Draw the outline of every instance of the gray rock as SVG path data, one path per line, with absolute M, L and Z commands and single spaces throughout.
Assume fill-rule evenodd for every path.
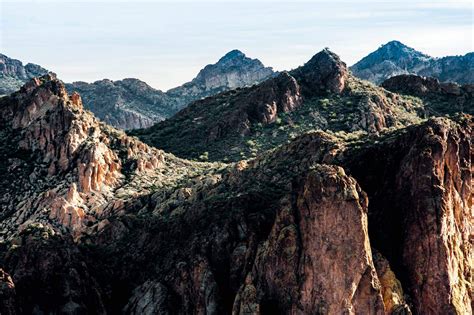
M 461 84 L 474 82 L 474 53 L 469 53 L 463 56 L 449 56 L 441 58 L 435 58 L 418 51 L 405 45 L 398 41 L 391 41 L 362 59 L 350 68 L 353 74 L 359 78 L 371 81 L 378 84 L 391 77 L 403 74 L 415 74 L 437 78 L 442 82 L 455 82 Z

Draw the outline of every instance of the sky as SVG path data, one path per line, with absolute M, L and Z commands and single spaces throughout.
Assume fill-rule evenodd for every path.
M 410 0 L 386 1 L 381 0 L 365 1 L 272 1 L 268 0 L 218 1 L 181 0 L 169 1 L 123 1 L 16 0 L 0 0 L 0 53 L 19 60 L 38 64 L 58 74 L 59 78 L 66 82 L 81 81 L 91 82 L 105 78 L 116 80 L 131 77 L 139 78 L 157 89 L 166 90 L 189 81 L 207 64 L 214 63 L 229 50 L 238 49 L 250 57 L 258 59 L 277 70 L 289 70 L 303 64 L 321 49 L 328 47 L 351 65 L 390 40 L 398 40 L 411 47 L 435 57 L 464 54 L 474 51 L 473 4 L 472 0 L 442 1 Z

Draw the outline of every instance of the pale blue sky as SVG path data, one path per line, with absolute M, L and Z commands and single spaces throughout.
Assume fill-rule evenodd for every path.
M 290 69 L 299 66 L 324 47 L 329 47 L 350 65 L 388 41 L 395 39 L 433 56 L 464 54 L 473 50 L 473 8 L 471 0 L 447 1 L 401 0 L 397 1 L 269 1 L 165 1 L 54 1 L 0 0 L 0 52 L 20 60 L 39 64 L 55 72 L 64 81 L 93 81 L 104 78 L 116 79 L 136 77 L 163 91 L 191 80 L 204 65 L 215 62 L 228 51 L 237 48 L 277 70 Z

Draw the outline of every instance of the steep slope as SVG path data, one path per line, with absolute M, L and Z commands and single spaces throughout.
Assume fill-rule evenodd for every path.
M 463 56 L 451 56 L 440 58 L 434 58 L 413 49 L 397 41 L 391 41 L 362 59 L 350 68 L 353 74 L 362 79 L 371 81 L 378 84 L 391 77 L 402 74 L 416 74 L 438 78 L 441 82 L 456 82 L 460 84 L 469 83 L 474 83 L 474 53 L 469 53 Z
M 252 85 L 274 75 L 272 69 L 264 66 L 259 60 L 246 57 L 243 53 L 237 50 L 233 50 L 221 58 L 217 63 L 208 65 L 191 81 L 166 92 L 154 89 L 142 81 L 135 79 L 126 79 L 117 81 L 103 80 L 89 84 L 84 82 L 75 82 L 67 85 L 68 90 L 80 93 L 84 100 L 85 107 L 93 112 L 99 118 L 110 125 L 123 129 L 134 129 L 148 127 L 159 121 L 169 117 L 195 100 L 239 87 Z
M 470 118 L 460 122 L 438 119 L 380 136 L 364 137 L 356 141 L 344 141 L 321 131 L 309 133 L 255 159 L 227 165 L 185 161 L 148 146 L 100 122 L 82 108 L 79 94 L 68 95 L 61 81 L 49 76 L 31 82 L 10 97 L 0 99 L 2 173 L 9 175 L 2 179 L 0 265 L 0 310 L 4 314 L 57 313 L 196 314 L 319 314 L 359 313 L 364 314 L 410 314 L 410 302 L 418 313 L 444 314 L 451 313 L 471 314 L 472 246 L 469 241 L 472 195 L 471 179 L 472 133 Z
M 6 95 L 12 93 L 17 90 L 23 85 L 31 78 L 40 76 L 45 74 L 49 71 L 35 64 L 29 63 L 24 66 L 20 60 L 12 59 L 0 53 L 0 95 Z
M 171 183 L 190 170 L 186 169 L 186 163 L 171 156 L 167 161 L 165 152 L 153 149 L 98 121 L 91 113 L 84 110 L 80 96 L 76 93 L 68 95 L 63 84 L 52 75 L 48 75 L 39 79 L 35 78 L 11 96 L 0 99 L 1 104 L 0 111 L 2 122 L 2 144 L 1 148 L 2 164 L 1 192 L 2 228 L 10 232 L 12 226 L 19 227 L 19 231 L 29 224 L 31 219 L 57 219 L 67 228 L 73 232 L 80 231 L 89 224 L 96 221 L 103 204 L 118 192 L 125 198 L 129 194 L 133 195 L 141 191 L 146 192 L 147 187 Z M 176 176 L 161 173 L 148 175 L 142 173 L 151 168 L 158 168 L 172 162 Z M 2 238 L 11 239 L 11 235 L 7 232 Z M 46 208 L 50 210 L 46 214 L 42 211 Z
M 349 132 L 357 131 L 374 133 L 390 127 L 399 127 L 419 121 L 418 113 L 422 115 L 422 101 L 413 101 L 352 77 L 338 56 L 326 49 L 317 54 L 303 66 L 290 72 L 284 72 L 256 86 L 235 90 L 197 101 L 171 118 L 147 129 L 133 131 L 132 134 L 137 136 L 143 141 L 182 157 L 218 160 L 228 159 L 233 161 L 252 156 L 286 142 L 297 135 L 313 129 Z
M 474 260 L 472 242 L 474 234 L 472 205 L 473 197 L 472 184 L 473 130 L 474 123 L 471 117 L 461 119 L 460 125 L 446 119 L 434 119 L 420 126 L 412 126 L 400 132 L 379 139 L 375 142 L 353 146 L 343 154 L 342 162 L 348 171 L 367 192 L 370 201 L 369 214 L 369 233 L 372 246 L 376 248 L 389 260 L 394 271 L 399 277 L 404 288 L 410 297 L 414 312 L 418 314 L 472 314 L 473 293 L 472 288 Z

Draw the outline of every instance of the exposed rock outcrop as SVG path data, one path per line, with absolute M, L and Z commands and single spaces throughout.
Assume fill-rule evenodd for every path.
M 124 175 L 123 165 L 133 161 L 136 172 L 141 172 L 148 168 L 158 168 L 164 160 L 163 153 L 155 149 L 129 146 L 125 148 L 122 143 L 131 143 L 124 134 L 110 130 L 83 109 L 80 96 L 76 93 L 68 95 L 62 82 L 50 74 L 39 79 L 33 79 L 9 98 L 3 98 L 0 111 L 3 126 L 2 133 L 6 136 L 3 154 L 6 160 L 4 164 L 8 172 L 2 184 L 3 197 L 0 204 L 4 213 L 14 211 L 13 215 L 6 218 L 0 224 L 4 228 L 13 225 L 27 227 L 31 219 L 42 217 L 51 219 L 65 227 L 79 233 L 90 223 L 94 222 L 99 209 L 94 209 L 95 205 L 111 197 L 113 190 L 123 183 Z M 28 176 L 15 178 L 15 174 L 24 173 Z M 17 199 L 10 199 L 11 194 L 17 195 Z M 121 153 L 120 147 L 128 151 Z M 119 148 L 113 151 L 112 146 Z
M 167 91 L 167 95 L 178 100 L 178 109 L 182 109 L 186 105 L 201 98 L 217 94 L 224 91 L 257 84 L 275 75 L 271 67 L 266 67 L 257 59 L 251 59 L 239 50 L 232 50 L 219 59 L 217 63 L 208 65 L 203 68 L 193 80 L 180 86 Z
M 432 120 L 419 127 L 410 127 L 396 138 L 389 139 L 380 144 L 347 151 L 344 165 L 367 192 L 370 200 L 369 216 L 370 236 L 372 243 L 390 262 L 392 268 L 399 277 L 406 291 L 411 297 L 415 312 L 419 314 L 438 314 L 443 313 L 472 314 L 472 266 L 473 249 L 469 239 L 472 234 L 472 189 L 471 182 L 472 132 L 470 119 L 461 126 L 445 119 Z
M 309 95 L 331 93 L 341 93 L 345 86 L 346 81 L 348 77 L 348 71 L 345 64 L 340 60 L 339 56 L 332 52 L 327 48 L 312 57 L 306 64 L 290 72 L 304 88 L 304 92 Z
M 464 113 L 474 114 L 474 84 L 459 85 L 451 82 L 447 83 L 440 83 L 437 78 L 423 77 L 415 75 L 400 75 L 389 78 L 381 84 L 382 87 L 393 92 L 411 95 L 419 97 L 423 99 L 426 105 L 424 110 L 429 114 L 438 116 L 447 114 Z

